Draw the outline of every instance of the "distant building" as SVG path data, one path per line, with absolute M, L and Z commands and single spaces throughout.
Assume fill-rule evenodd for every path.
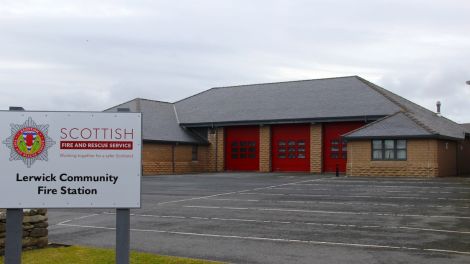
M 138 98 L 106 110 L 113 112 L 120 108 L 128 108 L 132 111 L 143 113 L 143 170 L 145 175 L 182 173 L 235 171 L 331 173 L 337 171 L 353 176 L 418 176 L 431 177 L 470 174 L 470 129 L 468 125 L 461 125 L 357 76 L 346 77 L 213 88 L 174 103 L 162 102 Z

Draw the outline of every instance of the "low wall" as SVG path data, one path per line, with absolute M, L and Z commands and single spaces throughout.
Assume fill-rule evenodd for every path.
M 47 209 L 24 209 L 23 226 L 23 237 L 22 241 L 24 250 L 42 248 L 46 247 L 48 244 L 48 224 Z M 6 231 L 6 210 L 0 208 L 0 255 L 4 255 L 4 251 Z

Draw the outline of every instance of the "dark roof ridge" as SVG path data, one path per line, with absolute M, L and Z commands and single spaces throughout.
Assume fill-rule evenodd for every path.
M 425 125 L 417 118 L 413 115 L 418 114 L 410 110 L 402 104 L 398 102 L 394 99 L 387 95 L 382 92 L 386 91 L 403 100 L 424 111 L 436 116 L 438 118 L 442 118 L 448 121 L 458 125 L 456 122 L 446 117 L 442 116 L 438 116 L 437 114 L 430 110 L 405 98 L 382 87 L 362 78 L 358 76 L 358 78 L 371 88 L 375 90 L 381 94 L 392 102 L 406 110 L 407 114 L 407 116 L 420 126 L 429 132 L 435 134 L 439 134 L 438 132 L 432 129 Z
M 272 82 L 261 83 L 247 84 L 238 85 L 226 86 L 213 87 L 209 89 L 200 92 L 182 99 L 175 102 L 175 104 L 188 99 L 199 95 L 203 93 L 211 91 L 211 90 L 220 89 L 232 88 L 249 86 L 264 85 L 280 84 L 287 83 L 293 83 L 300 82 L 313 81 L 326 80 L 331 79 L 352 78 L 356 78 L 359 76 L 353 75 L 349 76 L 329 77 L 314 79 L 294 80 L 290 81 Z
M 385 90 L 387 89 L 385 89 L 365 79 L 361 77 L 357 76 L 357 77 L 360 81 L 364 83 L 370 88 L 377 92 L 396 105 L 402 108 L 403 110 L 408 111 L 410 111 L 404 105 L 398 102 L 383 92 L 382 89 Z M 392 92 L 387 90 L 387 91 L 406 100 L 408 99 L 406 99 Z M 414 104 L 414 103 L 408 100 L 408 101 Z M 426 110 L 430 111 L 427 109 L 426 109 Z
M 367 80 L 363 79 L 363 78 L 358 76 L 359 79 L 365 83 L 371 88 L 375 90 L 381 94 L 392 102 L 403 108 L 408 112 L 414 113 L 408 109 L 400 103 L 395 100 L 382 92 L 381 90 L 385 90 L 390 93 L 400 98 L 401 99 L 406 101 L 423 110 L 430 113 L 435 115 L 438 117 L 443 118 L 456 124 L 458 124 L 458 123 L 443 116 L 438 116 L 432 111 L 426 108 L 407 99 L 382 87 Z
M 213 89 L 217 89 L 232 88 L 246 86 L 268 85 L 276 84 L 293 83 L 301 82 L 314 81 L 326 80 L 333 79 L 350 78 L 359 77 L 355 75 L 351 75 L 351 76 L 328 77 L 315 79 L 311 79 L 295 80 L 289 81 L 271 82 L 261 83 L 247 84 L 228 86 L 223 86 L 211 88 Z
M 409 112 L 404 112 L 405 115 L 418 125 L 424 129 L 432 134 L 439 134 L 438 132 L 432 129 L 424 124 L 411 113 Z
M 461 125 L 460 124 L 442 115 L 439 115 L 435 114 L 438 118 L 442 118 L 447 120 L 448 121 L 453 123 L 457 125 Z M 425 108 L 427 110 L 431 112 L 433 112 L 429 110 Z

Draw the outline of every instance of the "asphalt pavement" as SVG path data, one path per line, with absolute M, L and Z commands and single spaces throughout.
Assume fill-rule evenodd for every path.
M 143 177 L 142 209 L 131 210 L 131 247 L 135 250 L 161 254 L 214 260 L 235 263 L 470 263 L 470 178 L 417 178 L 337 177 L 325 175 L 258 173 L 221 173 Z M 50 241 L 55 243 L 84 245 L 113 248 L 115 241 L 115 210 L 105 209 L 55 210 L 49 210 Z

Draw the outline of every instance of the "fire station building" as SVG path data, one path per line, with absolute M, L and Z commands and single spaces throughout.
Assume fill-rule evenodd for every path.
M 156 101 L 138 98 L 106 110 L 112 112 L 124 108 L 143 113 L 143 170 L 145 175 L 232 171 L 331 173 L 337 171 L 353 176 L 421 176 L 426 177 L 470 175 L 470 127 L 458 124 L 366 80 L 356 76 L 346 77 L 213 88 L 174 103 Z

